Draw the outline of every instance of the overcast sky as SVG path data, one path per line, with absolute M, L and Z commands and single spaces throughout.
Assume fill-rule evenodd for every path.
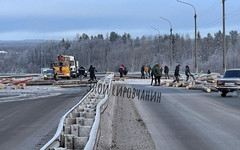
M 107 33 L 114 31 L 119 34 L 130 33 L 133 37 L 147 35 L 157 35 L 158 31 L 150 27 L 153 27 L 159 30 L 161 34 L 169 33 L 170 26 L 168 22 L 160 18 L 160 16 L 165 18 L 171 21 L 173 29 L 173 33 L 177 33 L 186 35 L 189 34 L 193 39 L 194 31 L 194 11 L 191 6 L 180 3 L 175 0 L 0 0 L 0 40 L 13 40 L 36 39 L 59 39 L 63 38 L 68 39 L 73 39 L 77 33 L 81 34 L 84 33 L 91 35 L 103 34 L 105 37 Z M 207 32 L 214 33 L 222 29 L 222 0 L 186 0 L 184 1 L 190 3 L 196 8 L 197 16 L 197 23 L 198 29 L 203 36 L 205 36 Z M 240 33 L 240 0 L 226 0 L 226 29 L 227 33 L 231 30 L 236 30 Z

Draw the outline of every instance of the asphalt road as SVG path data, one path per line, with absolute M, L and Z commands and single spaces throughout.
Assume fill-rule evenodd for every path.
M 40 149 L 43 145 L 51 139 L 55 133 L 59 122 L 61 117 L 81 99 L 86 93 L 88 88 L 86 87 L 82 87 L 80 88 L 71 88 L 65 89 L 61 95 L 48 97 L 39 98 L 24 100 L 2 102 L 5 96 L 1 97 L 0 104 L 0 150 L 36 150 Z M 53 90 L 49 92 L 54 92 Z M 9 95 L 14 95 L 13 93 Z
M 222 98 L 218 92 L 206 93 L 202 91 L 186 90 L 183 88 L 159 87 L 154 87 L 147 85 L 130 85 L 133 87 L 140 89 L 158 90 L 162 93 L 161 103 L 138 100 L 134 100 L 134 101 L 139 112 L 147 126 L 152 136 L 158 150 L 240 150 L 240 96 L 228 94 L 226 98 Z

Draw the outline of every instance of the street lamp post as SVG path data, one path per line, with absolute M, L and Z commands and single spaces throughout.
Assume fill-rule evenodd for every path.
M 159 39 L 158 54 L 157 53 L 158 60 L 158 64 L 160 64 L 160 31 L 157 29 L 153 27 L 150 28 L 152 28 L 157 31 L 158 31 L 159 35 L 158 37 Z
M 227 71 L 226 70 L 226 45 L 225 30 L 225 0 L 222 0 L 223 6 L 223 72 Z
M 170 69 L 173 70 L 173 62 L 172 49 L 172 26 L 171 22 L 167 19 L 160 16 L 160 18 L 166 21 L 170 24 Z
M 191 4 L 189 3 L 183 2 L 179 0 L 176 1 L 178 2 L 189 5 L 194 9 L 194 17 L 195 31 L 195 72 L 198 73 L 198 57 L 197 42 L 197 27 L 196 20 L 197 16 L 195 7 Z

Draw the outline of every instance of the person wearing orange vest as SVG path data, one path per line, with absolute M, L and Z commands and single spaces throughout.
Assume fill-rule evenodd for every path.
M 147 79 L 148 75 L 149 77 L 148 72 L 148 66 L 145 66 L 144 71 Z

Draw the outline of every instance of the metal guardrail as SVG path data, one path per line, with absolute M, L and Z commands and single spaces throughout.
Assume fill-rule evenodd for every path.
M 97 142 L 97 137 L 99 129 L 100 119 L 100 109 L 103 104 L 108 100 L 108 94 L 105 93 L 104 98 L 97 104 L 96 111 L 95 119 L 92 125 L 91 132 L 90 130 L 89 138 L 85 146 L 84 150 L 93 150 L 95 146 L 96 140 Z M 41 150 L 45 150 L 51 146 L 54 142 L 58 141 L 57 139 L 59 138 L 62 132 L 63 126 L 64 126 L 64 122 L 67 116 L 68 115 L 76 109 L 79 105 L 83 103 L 86 98 L 92 93 L 93 93 L 94 89 L 93 87 L 79 102 L 78 104 L 77 104 L 71 109 L 61 118 L 56 132 L 53 138 L 40 149 Z M 106 76 L 104 80 L 108 85 L 108 86 L 110 89 L 111 81 L 114 75 L 113 74 L 109 74 L 111 75 Z M 100 82 L 102 82 L 101 80 Z

